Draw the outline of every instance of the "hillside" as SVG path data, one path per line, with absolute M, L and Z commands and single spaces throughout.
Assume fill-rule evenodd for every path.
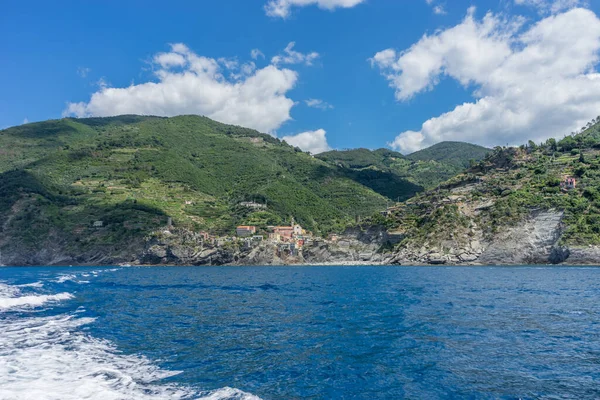
M 415 263 L 448 263 L 477 262 L 486 264 L 553 263 L 560 262 L 587 263 L 600 261 L 600 136 L 600 124 L 594 120 L 582 133 L 567 136 L 559 141 L 552 139 L 540 145 L 532 143 L 516 148 L 497 147 L 482 161 L 434 190 L 422 193 L 398 207 L 386 222 L 393 231 L 404 236 L 404 240 L 395 250 L 397 259 Z
M 418 186 L 382 171 L 372 171 L 370 179 L 362 184 L 356 181 L 354 172 L 331 165 L 272 137 L 249 129 L 221 124 L 203 117 L 187 116 L 168 118 L 131 116 L 107 118 L 67 119 L 28 124 L 0 131 L 0 250 L 5 257 L 12 251 L 67 251 L 88 260 L 107 252 L 128 252 L 128 246 L 137 246 L 148 232 L 166 224 L 170 216 L 176 226 L 223 235 L 232 234 L 237 224 L 252 224 L 261 228 L 286 222 L 293 216 L 305 227 L 319 234 L 341 230 L 360 216 L 368 216 L 385 208 L 389 201 L 381 187 L 397 187 L 404 200 L 420 190 Z M 267 207 L 259 210 L 240 205 L 245 201 L 255 201 Z M 52 254 L 40 255 L 40 262 L 51 258 Z M 103 221 L 103 227 L 92 227 L 95 221 Z
M 370 171 L 379 171 L 391 174 L 401 179 L 407 180 L 426 189 L 430 189 L 462 172 L 469 167 L 471 160 L 477 162 L 484 158 L 491 150 L 480 146 L 459 142 L 443 142 L 407 156 L 387 149 L 380 149 L 373 151 L 366 149 L 357 149 L 342 151 L 331 151 L 317 155 L 321 160 L 355 172 L 355 179 L 362 182 L 368 180 Z M 404 197 L 404 193 L 391 190 L 385 194 L 392 198 Z
M 410 154 L 406 156 L 407 159 L 415 161 L 436 161 L 444 164 L 453 166 L 458 168 L 465 169 L 469 167 L 472 160 L 476 162 L 481 160 L 492 151 L 488 148 L 468 143 L 460 142 L 444 141 L 419 151 Z

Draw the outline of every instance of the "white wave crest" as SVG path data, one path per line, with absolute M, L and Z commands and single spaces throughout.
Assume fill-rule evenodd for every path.
M 76 279 L 76 275 L 72 274 L 61 274 L 63 275 L 59 275 L 59 277 L 54 281 L 57 283 L 64 283 L 68 281 L 73 281 Z
M 73 298 L 73 295 L 66 293 L 60 293 L 55 295 L 29 295 L 17 297 L 0 298 L 0 310 L 13 308 L 20 307 L 38 307 L 48 302 L 66 300 Z
M 4 310 L 16 308 L 27 308 L 38 307 L 46 303 L 71 299 L 73 296 L 69 293 L 62 293 L 49 295 L 45 294 L 32 294 L 22 295 L 20 287 L 39 287 L 34 284 L 15 286 L 8 285 L 0 282 L 0 310 Z
M 143 356 L 122 354 L 108 341 L 95 338 L 81 331 L 81 326 L 94 322 L 95 318 L 80 318 L 62 315 L 49 317 L 18 317 L 0 314 L 0 400 L 73 400 L 78 399 L 101 400 L 141 400 L 150 399 L 189 400 L 194 399 L 217 400 L 261 400 L 256 396 L 228 387 L 209 392 L 204 392 L 173 384 L 160 384 L 160 380 L 173 376 L 180 372 L 162 370 Z M 18 287 L 0 283 L 0 307 L 29 306 L 43 304 L 48 301 L 72 298 L 69 293 L 50 295 L 22 295 Z
M 43 287 L 43 282 L 39 281 L 36 282 L 27 284 L 16 285 L 18 286 L 16 287 L 26 287 L 39 288 Z

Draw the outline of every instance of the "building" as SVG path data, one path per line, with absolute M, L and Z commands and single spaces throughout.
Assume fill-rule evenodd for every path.
M 198 235 L 202 238 L 203 238 L 204 241 L 208 241 L 210 237 L 209 233 L 207 232 L 201 231 L 203 232 L 199 232 Z
M 243 202 L 239 203 L 239 205 L 244 207 L 256 209 L 265 209 L 268 207 L 264 204 L 257 203 L 252 201 L 253 202 Z
M 292 217 L 291 225 L 287 226 L 278 226 L 272 227 L 272 234 L 269 235 L 269 238 L 273 240 L 287 242 L 291 242 L 292 240 L 305 234 L 305 230 L 298 224 L 295 223 Z
M 104 222 L 102 221 L 96 221 L 93 223 L 93 227 L 98 228 L 100 228 L 104 226 Z
M 566 177 L 561 183 L 561 188 L 567 190 L 571 190 L 575 189 L 577 184 L 577 180 L 575 178 L 571 177 Z
M 296 224 L 294 225 L 293 226 L 293 234 L 294 236 L 298 236 L 302 235 L 304 231 L 300 225 Z
M 339 236 L 336 234 L 330 234 L 328 237 L 329 240 L 333 242 L 337 242 L 339 240 Z
M 294 234 L 294 228 L 291 226 L 278 226 L 274 228 L 273 233 L 279 236 L 280 237 L 279 241 L 289 241 L 293 238 Z
M 242 237 L 248 237 L 252 236 L 256 234 L 256 227 L 254 226 L 239 226 L 236 228 L 236 232 L 237 236 Z
M 269 233 L 269 240 L 276 242 L 280 242 L 281 241 L 281 237 L 278 233 L 272 232 L 273 233 Z

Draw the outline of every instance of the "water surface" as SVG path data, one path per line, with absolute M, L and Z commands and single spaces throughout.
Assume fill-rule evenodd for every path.
M 572 267 L 409 268 L 405 267 L 288 267 L 155 268 L 0 268 L 0 399 L 198 399 L 394 399 L 399 398 L 422 399 L 570 399 L 600 398 L 600 269 Z

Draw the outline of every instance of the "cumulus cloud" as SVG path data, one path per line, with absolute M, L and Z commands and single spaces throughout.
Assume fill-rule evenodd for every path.
M 269 0 L 265 7 L 266 15 L 273 17 L 287 18 L 290 16 L 292 7 L 302 7 L 312 5 L 316 5 L 320 8 L 332 11 L 337 8 L 351 8 L 367 0 Z
M 312 154 L 316 154 L 331 150 L 331 149 L 327 142 L 326 135 L 326 131 L 322 129 L 317 129 L 319 130 L 303 132 L 296 135 L 282 137 L 282 139 L 291 145 L 299 148 Z
M 320 55 L 316 52 L 311 52 L 305 54 L 294 50 L 296 42 L 290 42 L 283 51 L 283 53 L 278 55 L 274 56 L 271 61 L 273 65 L 288 64 L 304 64 L 308 66 L 312 65 L 314 60 L 316 60 Z
M 515 0 L 515 4 L 520 5 L 529 6 L 537 8 L 542 14 L 553 13 L 557 13 L 574 8 L 579 6 L 586 5 L 586 2 L 583 0 Z
M 272 132 L 290 119 L 290 111 L 295 102 L 285 95 L 295 86 L 298 77 L 296 72 L 272 65 L 257 70 L 253 62 L 240 65 L 235 59 L 214 59 L 197 55 L 183 44 L 172 44 L 170 52 L 160 53 L 153 57 L 154 73 L 157 80 L 121 88 L 117 88 L 101 85 L 99 90 L 93 94 L 88 102 L 68 103 L 64 116 L 109 116 L 125 114 L 138 114 L 168 116 L 187 114 L 200 114 L 224 123 L 236 124 L 256 129 L 265 132 Z
M 305 100 L 305 102 L 308 107 L 315 108 L 323 110 L 334 109 L 333 105 L 330 104 L 320 99 L 307 99 L 309 100 Z
M 597 114 L 600 107 L 600 74 L 596 72 L 600 51 L 600 20 L 592 11 L 579 8 L 556 15 L 549 16 L 526 28 L 523 18 L 515 17 L 508 19 L 489 13 L 480 21 L 475 19 L 474 10 L 470 9 L 465 19 L 458 25 L 430 36 L 426 35 L 404 53 L 389 49 L 377 53 L 370 61 L 373 66 L 378 67 L 394 89 L 398 100 L 405 101 L 422 92 L 434 89 L 442 77 L 449 77 L 458 81 L 466 88 L 474 88 L 474 101 L 456 106 L 453 110 L 424 122 L 420 130 L 402 132 L 389 146 L 404 152 L 410 152 L 444 140 L 463 140 L 490 146 L 522 143 L 529 139 L 540 141 L 550 137 L 559 137 L 582 125 Z

